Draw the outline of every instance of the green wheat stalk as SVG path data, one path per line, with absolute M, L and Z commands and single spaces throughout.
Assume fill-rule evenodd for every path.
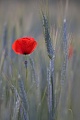
M 55 100 L 56 102 L 55 97 L 55 95 L 54 90 L 55 92 L 54 85 L 55 82 L 54 77 L 54 66 L 55 54 L 55 50 L 53 48 L 51 40 L 49 28 L 47 19 L 43 12 L 42 13 L 42 17 L 43 23 L 44 33 L 45 41 L 47 49 L 48 55 L 50 59 L 50 67 L 49 68 L 51 73 L 50 74 L 50 78 L 49 76 L 51 84 L 50 85 L 48 81 L 48 85 L 51 86 L 50 89 L 51 87 L 50 91 L 47 92 L 49 92 L 48 95 L 51 94 L 53 94 L 50 96 L 52 96 L 49 101 L 50 105 L 51 104 L 50 108 L 51 106 L 50 111 L 49 115 L 50 113 L 49 117 L 50 115 L 49 120 L 55 120 L 55 111 L 56 107 Z
M 29 120 L 28 111 L 29 108 L 28 103 L 26 92 L 24 86 L 23 79 L 22 81 L 21 77 L 19 73 L 18 79 L 19 87 L 20 95 L 22 102 L 23 114 L 25 118 L 25 120 Z

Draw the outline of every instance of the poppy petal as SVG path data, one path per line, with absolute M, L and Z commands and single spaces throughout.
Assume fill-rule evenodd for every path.
M 37 42 L 32 38 L 28 39 L 27 37 L 26 39 L 22 39 L 22 47 L 23 53 L 28 54 L 32 53 L 36 47 L 37 46 Z
M 17 40 L 13 43 L 12 48 L 15 52 L 15 53 L 20 54 L 22 54 L 21 43 L 19 40 Z

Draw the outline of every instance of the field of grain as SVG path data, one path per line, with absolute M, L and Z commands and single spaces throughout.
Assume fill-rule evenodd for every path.
M 51 2 L 49 0 L 45 0 L 37 1 L 38 0 L 29 1 L 23 0 L 25 1 L 17 0 L 18 1 L 12 0 L 13 1 L 6 0 L 2 0 L 4 1 L 0 1 L 0 120 L 80 120 L 80 93 L 79 95 L 80 87 L 80 48 L 80 5 L 75 2 L 71 2 L 68 0 L 67 1 Z M 12 45 L 15 40 L 22 37 L 27 37 L 25 36 L 29 36 L 34 37 L 38 44 L 37 47 L 33 53 L 27 56 L 15 54 L 12 49 Z M 25 61 L 27 61 L 27 66 L 24 65 Z

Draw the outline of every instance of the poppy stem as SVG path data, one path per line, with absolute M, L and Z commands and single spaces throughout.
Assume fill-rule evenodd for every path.
M 25 63 L 26 73 L 26 80 L 27 78 L 27 60 L 25 60 L 24 65 Z
M 28 68 L 27 70 L 28 62 L 29 61 L 25 60 L 24 63 L 26 70 L 26 80 L 27 80 Z M 29 115 L 29 113 L 27 114 Z M 27 83 L 26 84 L 27 86 Z M 28 105 L 28 107 L 29 107 L 29 106 Z M 28 117 L 29 117 L 30 116 L 28 116 Z

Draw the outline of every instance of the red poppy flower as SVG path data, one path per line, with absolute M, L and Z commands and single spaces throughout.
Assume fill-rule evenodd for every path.
M 72 57 L 73 53 L 73 47 L 74 46 L 70 45 L 68 51 L 68 59 L 70 59 Z
M 34 38 L 28 37 L 23 37 L 25 38 L 20 38 L 13 42 L 15 43 L 12 44 L 12 48 L 15 53 L 19 54 L 28 55 L 26 54 L 31 54 L 33 52 L 37 45 L 37 43 Z

